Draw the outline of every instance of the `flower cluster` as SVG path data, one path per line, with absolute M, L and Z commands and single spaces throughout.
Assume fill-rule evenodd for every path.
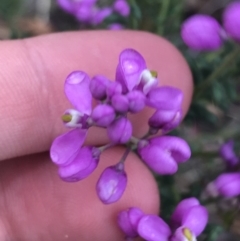
M 158 87 L 157 73 L 148 69 L 145 61 L 141 54 L 132 49 L 126 49 L 119 55 L 119 62 L 116 69 L 116 81 L 111 81 L 104 76 L 100 75 L 95 76 L 91 79 L 84 71 L 78 71 L 72 72 L 66 79 L 64 88 L 66 96 L 75 109 L 67 109 L 62 117 L 63 122 L 66 127 L 73 128 L 70 131 L 57 137 L 53 142 L 50 151 L 51 160 L 58 166 L 59 175 L 63 181 L 71 182 L 75 182 L 83 179 L 90 175 L 97 167 L 102 152 L 107 149 L 115 145 L 122 144 L 126 145 L 126 151 L 120 161 L 114 165 L 105 169 L 99 179 L 96 186 L 97 193 L 101 201 L 106 204 L 116 202 L 123 194 L 127 184 L 127 177 L 124 167 L 124 163 L 127 156 L 130 151 L 137 151 L 140 156 L 147 165 L 155 172 L 161 174 L 174 174 L 178 168 L 178 164 L 184 162 L 190 158 L 191 152 L 187 143 L 179 137 L 169 136 L 151 137 L 152 134 L 156 134 L 160 129 L 164 133 L 173 129 L 179 124 L 182 116 L 181 106 L 183 98 L 183 94 L 179 89 L 168 86 Z M 132 136 L 133 127 L 128 118 L 128 113 L 138 113 L 146 107 L 155 108 L 155 112 L 149 120 L 149 131 L 140 139 Z M 93 146 L 84 146 L 84 142 L 88 131 L 92 126 L 97 126 L 105 128 L 110 142 L 107 145 L 99 147 Z M 96 99 L 98 104 L 92 108 L 92 98 Z
M 185 199 L 180 202 L 175 209 L 172 215 L 170 222 L 170 228 L 168 225 L 163 219 L 156 215 L 149 215 L 145 214 L 138 208 L 134 207 L 129 209 L 125 211 L 120 212 L 118 216 L 118 224 L 121 229 L 124 233 L 127 239 L 134 238 L 139 236 L 149 241 L 196 241 L 196 237 L 200 235 L 203 231 L 207 223 L 208 219 L 208 213 L 205 207 L 201 206 L 198 200 L 192 197 L 192 198 Z
M 229 198 L 234 197 L 240 195 L 240 172 L 239 172 L 237 167 L 239 166 L 240 162 L 239 158 L 234 151 L 234 144 L 233 140 L 230 140 L 222 145 L 220 149 L 220 154 L 224 161 L 225 161 L 227 168 L 230 171 L 226 173 L 223 173 L 216 178 L 215 180 L 208 184 L 207 188 L 206 189 L 208 195 L 212 197 L 216 197 L 220 196 Z
M 101 0 L 57 0 L 59 6 L 65 11 L 73 15 L 80 22 L 92 25 L 98 25 L 102 23 L 105 19 L 111 15 L 111 14 L 116 13 L 123 17 L 125 17 L 129 16 L 130 12 L 130 7 L 126 0 L 114 0 L 114 1 L 110 7 L 110 5 L 102 7 Z M 109 25 L 109 28 L 114 30 L 123 28 L 122 25 L 118 24 L 111 24 L 113 25 Z
M 223 29 L 221 26 L 213 17 L 207 15 L 199 14 L 193 16 L 188 19 L 183 23 L 181 33 L 182 38 L 185 43 L 191 48 L 197 50 L 203 51 L 207 51 L 216 50 L 221 47 L 225 39 L 231 38 L 240 44 L 240 1 L 234 2 L 228 5 L 225 10 L 223 14 L 222 20 L 223 24 Z

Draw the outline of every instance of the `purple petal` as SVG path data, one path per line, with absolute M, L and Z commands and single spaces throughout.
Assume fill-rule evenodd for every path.
M 132 225 L 134 230 L 137 231 L 137 227 L 140 220 L 143 216 L 144 214 L 142 210 L 138 208 L 130 208 L 128 214 L 129 212 L 129 218 L 130 222 Z
M 138 232 L 141 237 L 149 241 L 168 241 L 169 236 L 170 238 L 171 232 L 169 226 L 159 217 L 155 215 L 144 215 L 140 220 L 138 224 Z
M 123 88 L 123 92 L 125 93 L 128 91 L 132 91 L 135 86 L 139 84 L 140 80 L 141 74 L 146 68 L 146 64 L 144 58 L 136 51 L 132 49 L 125 49 L 120 55 L 119 59 L 119 63 L 117 67 L 116 76 L 116 81 L 120 83 L 122 83 L 121 84 Z
M 238 158 L 235 153 L 233 147 L 234 149 L 234 144 L 233 140 L 231 140 L 227 142 L 222 145 L 220 149 L 220 154 L 223 159 L 227 162 L 225 163 L 231 167 L 235 166 L 239 161 Z
M 116 111 L 120 113 L 124 113 L 128 111 L 129 106 L 129 102 L 127 97 L 125 95 L 117 94 L 116 94 L 112 97 L 111 102 L 111 103 L 113 107 Z
M 240 2 L 232 2 L 234 3 L 230 3 L 226 8 L 223 14 L 223 24 L 226 31 L 230 37 L 239 42 L 240 42 Z
M 100 199 L 104 204 L 108 204 L 113 203 L 119 200 L 123 194 L 126 188 L 127 182 L 127 177 L 123 167 L 123 163 L 120 163 L 115 166 L 112 166 L 105 169 L 101 175 L 97 183 L 96 188 L 98 196 Z
M 129 111 L 133 113 L 136 113 L 144 109 L 145 105 L 146 98 L 144 94 L 140 91 L 136 90 L 134 90 L 132 91 L 128 93 L 127 93 L 126 97 L 128 98 L 129 104 Z
M 182 107 L 181 106 L 183 99 L 183 93 L 180 89 L 168 86 L 163 86 L 165 87 L 159 87 L 152 90 L 148 93 L 146 104 L 151 107 L 158 109 L 165 110 L 178 110 Z
M 189 146 L 187 142 L 184 140 L 178 137 L 170 136 L 161 136 L 159 137 L 158 137 L 150 139 L 150 143 L 156 145 L 162 149 L 169 153 L 169 154 L 177 163 L 181 163 L 186 161 L 190 158 L 191 154 L 191 151 Z
M 93 120 L 96 124 L 97 125 L 101 127 L 106 127 L 110 125 L 112 123 L 116 116 L 115 111 L 112 106 L 111 106 L 107 104 L 102 104 L 98 105 L 94 108 L 91 116 Z
M 69 13 L 73 13 L 74 11 L 74 3 L 72 1 L 66 0 L 57 0 L 58 5 L 65 11 Z
M 126 118 L 125 117 L 121 117 L 117 119 L 111 124 L 111 125 L 107 127 L 107 133 L 110 140 L 114 143 L 119 143 L 123 144 L 127 142 L 128 142 L 132 135 L 132 125 L 130 121 Z
M 86 114 L 90 115 L 92 107 L 92 96 L 89 88 L 90 82 L 90 80 L 87 74 L 81 71 L 75 71 L 70 74 L 66 79 L 64 89 L 65 87 L 65 93 L 67 97 L 73 106 L 79 111 L 85 114 Z
M 86 130 L 79 129 L 75 129 L 59 136 L 54 140 L 50 149 L 50 155 L 53 162 L 58 165 L 66 165 L 73 160 L 77 154 L 79 150 L 83 144 L 84 143 L 87 132 Z
M 90 83 L 90 90 L 92 94 L 93 97 L 98 100 L 104 100 L 107 96 L 107 89 L 111 82 L 111 81 L 104 76 L 98 75 L 94 77 L 93 77 Z
M 71 182 L 75 182 L 83 179 L 90 175 L 96 168 L 98 164 L 99 160 L 100 152 L 97 148 L 93 147 L 84 147 L 79 150 L 79 151 L 72 162 L 65 166 L 63 166 L 59 167 L 59 175 L 64 181 Z
M 188 198 L 183 200 L 179 203 L 175 209 L 173 215 L 172 213 L 171 222 L 171 227 L 173 231 L 182 225 L 182 220 L 185 214 L 191 207 L 200 205 L 198 200 L 196 198 L 192 197 L 193 198 Z
M 174 159 L 172 157 L 168 150 L 165 150 L 154 144 L 151 144 L 147 146 L 138 150 L 138 152 L 141 157 L 146 164 L 155 172 L 159 174 L 166 175 L 173 174 L 177 172 L 178 166 Z
M 116 0 L 113 7 L 116 12 L 117 12 L 121 15 L 125 17 L 127 17 L 130 13 L 130 7 L 128 3 L 126 2 L 128 1 L 122 0 Z
M 127 237 L 134 238 L 138 236 L 138 233 L 134 229 L 130 221 L 129 216 L 129 211 L 127 210 L 125 211 L 123 211 L 119 213 L 118 218 L 118 224 L 121 229 L 125 234 Z
M 78 7 L 76 9 L 75 7 L 75 12 L 74 14 L 75 16 L 79 21 L 89 23 L 92 18 L 93 13 L 92 6 L 92 5 L 84 3 L 80 3 Z
M 107 95 L 110 100 L 114 95 L 121 94 L 122 92 L 122 88 L 121 84 L 120 84 L 117 82 L 110 82 L 110 83 L 107 88 Z
M 203 51 L 208 51 L 215 50 L 221 47 L 221 46 L 223 42 L 221 36 L 221 27 L 219 23 L 212 17 L 207 15 L 198 14 L 191 17 L 184 22 L 182 26 L 181 33 L 182 38 L 186 45 L 193 49 Z
M 208 185 L 207 190 L 208 188 L 208 192 L 212 192 L 214 195 L 212 196 L 216 196 L 220 194 L 221 196 L 228 197 L 234 197 L 239 195 L 240 193 L 240 173 L 225 173 L 218 176 L 218 178 Z
M 208 221 L 208 212 L 206 208 L 200 205 L 198 206 L 194 206 L 189 209 L 185 214 L 182 220 L 182 226 L 184 226 L 188 228 L 197 236 L 198 236 L 202 233 L 205 228 Z
M 118 23 L 112 23 L 114 24 L 110 24 L 108 27 L 109 30 L 115 30 L 115 31 L 119 30 L 123 30 L 124 28 L 124 26 Z

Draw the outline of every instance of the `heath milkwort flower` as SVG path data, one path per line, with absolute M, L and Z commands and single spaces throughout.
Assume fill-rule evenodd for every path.
M 97 183 L 96 187 L 97 193 L 101 201 L 105 204 L 109 204 L 115 202 L 120 199 L 120 198 L 123 194 L 126 188 L 127 182 L 127 178 L 126 174 L 124 170 L 124 164 L 121 162 L 117 164 L 117 165 L 106 168 L 101 175 Z
M 182 139 L 178 137 L 168 136 L 162 136 L 158 137 L 152 138 L 148 140 L 143 140 L 139 142 L 138 147 L 138 152 L 140 156 L 147 165 L 155 172 L 159 174 L 166 175 L 173 174 L 177 172 L 178 168 L 178 164 L 187 161 L 191 155 L 191 151 L 189 145 Z
M 157 87 L 158 81 L 156 72 L 148 70 L 146 63 L 142 55 L 133 49 L 125 49 L 120 54 L 116 72 L 116 81 L 111 81 L 106 77 L 102 75 L 96 75 L 91 79 L 84 71 L 74 71 L 67 77 L 64 85 L 64 89 L 66 96 L 75 109 L 67 109 L 62 117 L 64 125 L 72 130 L 57 137 L 53 142 L 50 151 L 52 162 L 58 166 L 58 172 L 61 179 L 68 182 L 73 182 L 81 180 L 87 177 L 97 168 L 101 153 L 106 149 L 118 144 L 125 144 L 127 149 L 120 161 L 116 165 L 105 168 L 98 181 L 96 187 L 97 194 L 100 200 L 105 204 L 113 203 L 120 199 L 126 189 L 127 181 L 127 177 L 124 167 L 124 163 L 128 154 L 132 150 L 137 150 L 145 163 L 156 172 L 160 174 L 172 174 L 176 172 L 178 168 L 178 163 L 184 162 L 190 158 L 191 153 L 188 144 L 182 139 L 177 137 L 165 136 L 146 139 L 139 139 L 132 136 L 133 130 L 133 126 L 127 116 L 128 112 L 137 113 L 141 111 L 146 105 L 157 110 L 149 121 L 150 128 L 161 129 L 165 131 L 169 130 L 178 125 L 181 119 L 181 107 L 183 96 L 181 91 L 173 87 L 167 86 Z M 105 128 L 110 141 L 104 146 L 97 147 L 84 145 L 88 129 L 94 126 Z M 129 217 L 129 222 L 132 226 L 131 228 L 124 226 L 123 229 L 127 229 L 132 234 L 141 233 L 142 237 L 147 236 L 153 241 L 155 236 L 167 238 L 168 234 L 167 229 L 165 224 L 161 224 L 162 231 L 158 232 L 155 227 L 151 232 L 151 236 L 143 230 L 141 225 L 136 228 L 136 209 Z M 147 215 L 140 223 L 146 225 L 151 224 L 156 217 Z M 96 98 L 97 102 L 95 107 L 92 106 L 92 98 Z M 144 137 L 148 137 L 154 134 L 149 131 Z M 163 221 L 156 221 L 156 223 L 163 223 Z
M 202 233 L 206 226 L 208 219 L 208 214 L 207 210 L 204 206 L 200 205 L 199 201 L 195 198 L 191 198 L 185 199 L 180 202 L 175 209 L 175 210 L 171 218 L 170 225 L 174 233 L 171 238 L 170 241 L 195 241 L 197 236 L 198 236 Z
M 230 140 L 228 141 L 221 146 L 220 150 L 220 154 L 224 161 L 226 162 L 227 166 L 232 167 L 236 166 L 239 162 L 239 158 L 236 155 L 234 151 L 234 144 L 233 140 Z
M 176 88 L 168 86 L 162 86 L 164 87 L 159 87 L 151 90 L 148 94 L 146 100 L 146 104 L 151 107 L 156 109 L 156 111 L 151 118 L 150 118 L 148 123 L 151 128 L 156 130 L 161 129 L 163 133 L 173 129 L 178 126 L 182 118 L 182 111 L 181 107 L 183 99 L 183 95 L 182 91 Z
M 212 197 L 216 197 L 221 196 L 229 198 L 234 197 L 240 195 L 240 173 L 224 173 L 220 175 L 215 179 L 215 180 L 208 184 L 207 188 L 206 189 L 207 194 Z
M 65 11 L 75 16 L 77 20 L 81 22 L 94 25 L 99 25 L 114 12 L 124 17 L 127 17 L 130 13 L 130 7 L 126 0 L 115 0 L 112 5 L 106 5 L 103 1 L 99 0 L 57 0 L 58 5 Z M 101 5 L 103 7 L 98 7 Z
M 223 25 L 225 30 L 229 36 L 233 39 L 238 42 L 240 42 L 240 2 L 238 1 L 237 1 L 229 4 L 226 8 L 223 14 Z
M 223 30 L 222 29 L 220 25 L 213 17 L 206 15 L 200 14 L 196 14 L 186 20 L 182 25 L 181 34 L 182 38 L 186 45 L 193 49 L 201 51 L 207 51 L 216 50 L 220 48 L 223 42 L 222 35 Z

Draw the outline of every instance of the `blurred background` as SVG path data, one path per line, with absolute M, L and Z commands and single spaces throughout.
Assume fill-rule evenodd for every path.
M 217 19 L 220 24 L 223 10 L 232 1 L 228 0 L 128 0 L 130 14 L 120 14 L 116 11 L 105 15 L 100 21 L 92 23 L 81 21 L 73 14 L 54 0 L 0 0 L 0 39 L 16 39 L 62 31 L 92 29 L 137 29 L 152 32 L 165 37 L 181 51 L 189 63 L 194 77 L 195 91 L 191 107 L 187 116 L 182 124 L 170 134 L 181 136 L 188 141 L 192 149 L 192 158 L 190 162 L 181 166 L 180 171 L 174 176 L 155 177 L 161 186 L 162 210 L 161 214 L 167 221 L 176 204 L 184 197 L 194 196 L 198 198 L 208 207 L 210 214 L 210 221 L 206 230 L 199 240 L 210 241 L 240 241 L 240 198 L 206 200 L 203 190 L 206 185 L 220 174 L 225 171 L 225 165 L 219 154 L 219 149 L 221 145 L 230 139 L 234 140 L 235 155 L 240 155 L 240 97 L 239 93 L 240 87 L 240 46 L 232 41 L 226 42 L 224 46 L 215 52 L 198 52 L 190 49 L 185 45 L 180 36 L 181 24 L 189 17 L 197 13 L 208 14 Z M 113 0 L 98 0 L 97 7 L 103 8 L 113 5 Z M 239 165 L 235 169 L 239 171 Z

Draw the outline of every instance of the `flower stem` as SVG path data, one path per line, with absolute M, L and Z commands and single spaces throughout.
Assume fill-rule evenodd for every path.
M 115 146 L 115 144 L 111 143 L 109 143 L 103 146 L 99 147 L 98 148 L 101 153 L 102 152 L 109 148 L 113 146 Z
M 232 63 L 240 54 L 240 48 L 236 48 L 238 49 L 234 49 L 230 54 L 228 54 L 218 68 L 209 75 L 202 83 L 197 86 L 195 90 L 195 94 L 194 99 L 198 99 L 210 85 L 225 71 L 227 67 L 229 67 Z
M 121 159 L 120 159 L 119 163 L 124 163 L 128 155 L 131 151 L 131 148 L 127 148 L 124 153 Z

